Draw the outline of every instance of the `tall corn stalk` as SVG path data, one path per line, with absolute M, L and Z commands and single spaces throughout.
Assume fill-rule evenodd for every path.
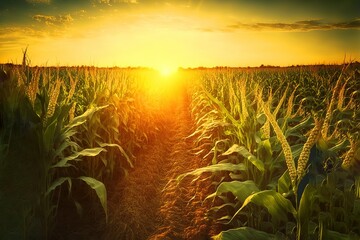
M 12 210 L 6 210 L 2 209 L 1 224 L 5 228 L 0 228 L 0 238 L 17 238 L 21 234 L 24 239 L 31 238 L 38 238 L 47 239 L 51 237 L 59 201 L 64 198 L 62 192 L 71 193 L 72 182 L 84 182 L 94 190 L 99 199 L 106 214 L 106 191 L 105 186 L 94 178 L 73 174 L 72 168 L 74 163 L 84 157 L 94 157 L 106 150 L 100 147 L 83 149 L 73 140 L 78 127 L 86 122 L 91 114 L 103 108 L 96 108 L 89 109 L 81 115 L 68 120 L 68 113 L 72 103 L 67 104 L 63 102 L 64 96 L 61 90 L 62 81 L 58 79 L 54 82 L 43 78 L 52 76 L 44 74 L 38 69 L 33 70 L 26 65 L 27 74 L 25 75 L 24 70 L 15 68 L 8 70 L 12 78 L 1 86 L 1 95 L 0 102 L 1 114 L 0 118 L 4 125 L 0 132 L 1 178 L 0 195 L 7 197 L 1 199 L 3 207 L 7 207 L 6 203 L 12 203 L 16 208 Z M 59 187 L 68 182 L 67 191 Z M 40 80 L 48 83 L 40 87 Z M 13 220 L 4 223 L 5 218 Z M 28 79 L 22 77 L 27 75 L 31 77 Z M 21 78 L 20 82 L 16 78 Z M 8 191 L 13 188 L 13 192 Z
M 271 216 L 271 221 L 275 229 L 281 229 L 285 235 L 300 239 L 304 239 L 315 234 L 309 232 L 309 223 L 314 220 L 314 210 L 319 198 L 325 189 L 334 189 L 334 184 L 342 178 L 332 177 L 325 181 L 325 186 L 319 185 L 319 180 L 307 183 L 310 171 L 317 166 L 315 152 L 321 151 L 323 160 L 327 156 L 335 156 L 346 147 L 347 139 L 334 139 L 340 135 L 332 134 L 327 148 L 323 148 L 324 140 L 321 133 L 323 129 L 334 129 L 327 113 L 322 119 L 321 109 L 333 109 L 336 103 L 335 99 L 327 104 L 325 90 L 332 88 L 336 94 L 344 95 L 346 91 L 337 82 L 334 87 L 325 79 L 307 71 L 301 71 L 300 77 L 290 70 L 283 75 L 280 71 L 274 72 L 262 72 L 252 73 L 251 79 L 257 83 L 251 82 L 249 87 L 241 84 L 239 88 L 234 88 L 233 78 L 223 74 L 208 75 L 203 79 L 205 91 L 194 93 L 194 112 L 197 128 L 192 136 L 198 136 L 197 142 L 202 142 L 205 136 L 213 136 L 206 139 L 208 143 L 214 142 L 210 154 L 205 154 L 205 160 L 209 155 L 214 154 L 210 165 L 179 176 L 178 181 L 186 177 L 194 176 L 197 180 L 202 173 L 209 172 L 222 177 L 217 181 L 216 190 L 208 199 L 220 198 L 221 202 L 208 211 L 210 216 L 218 216 L 218 222 L 225 223 L 230 227 L 242 226 L 242 224 L 260 229 L 266 225 L 260 223 L 265 217 L 261 209 L 265 208 Z M 270 238 L 274 236 L 263 231 L 254 231 L 249 228 L 236 228 L 220 234 L 214 239 L 226 239 L 225 236 L 242 236 L 246 232 L 252 232 L 253 236 L 266 236 Z M 329 226 L 322 221 L 322 236 L 330 236 L 335 233 L 328 230 Z M 296 232 L 288 232 L 281 222 L 292 224 Z M 224 131 L 217 135 L 213 134 L 214 128 L 206 128 L 206 126 L 217 126 Z M 340 171 L 336 167 L 329 173 L 321 173 L 321 176 L 337 176 L 331 172 Z M 283 76 L 290 81 L 283 87 L 279 75 Z M 243 116 L 249 116 L 247 121 L 256 121 L 256 123 L 245 123 Z M 235 213 L 230 211 L 235 206 L 241 206 Z M 258 170 L 251 175 L 252 166 L 256 166 Z M 352 97 L 346 101 L 346 105 L 351 106 Z M 304 183 L 307 185 L 301 191 L 299 186 Z M 246 113 L 242 115 L 243 106 L 246 106 Z M 214 116 L 225 121 L 215 121 Z M 347 156 L 352 157 L 352 153 L 349 149 Z M 204 154 L 200 147 L 197 153 Z M 228 193 L 232 194 L 236 199 L 229 197 Z M 333 114 L 331 118 L 336 119 L 337 115 Z M 322 162 L 324 169 L 327 162 Z M 250 90 L 257 90 L 253 94 Z M 284 162 L 285 168 L 280 166 Z M 288 99 L 287 92 L 291 93 Z M 263 99 L 268 99 L 266 104 Z M 327 128 L 325 122 L 329 122 Z M 346 158 L 345 164 L 349 163 Z

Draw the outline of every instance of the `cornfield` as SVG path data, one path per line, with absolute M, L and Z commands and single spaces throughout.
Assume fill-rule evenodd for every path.
M 182 69 L 170 79 L 163 79 L 155 70 L 134 68 L 60 67 L 31 67 L 24 61 L 23 65 L 3 64 L 0 68 L 0 239 L 360 239 L 360 67 L 355 63 L 327 66 L 308 66 L 281 68 L 245 68 Z

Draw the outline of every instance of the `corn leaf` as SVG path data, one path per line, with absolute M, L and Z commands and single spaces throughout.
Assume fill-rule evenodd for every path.
M 325 232 L 325 238 L 328 240 L 354 240 L 359 239 L 359 235 L 353 234 L 354 235 L 340 233 L 335 231 L 327 230 Z
M 231 229 L 226 231 L 222 231 L 221 233 L 217 235 L 212 237 L 213 240 L 232 240 L 236 239 L 247 240 L 255 240 L 253 239 L 260 240 L 268 240 L 275 239 L 275 236 L 271 234 L 248 227 L 239 227 L 241 228 Z
M 237 144 L 234 144 L 224 153 L 221 155 L 229 155 L 234 153 L 238 153 L 244 157 L 248 160 L 261 171 L 263 172 L 264 170 L 264 163 L 258 159 L 252 154 L 244 147 Z
M 259 188 L 256 185 L 252 180 L 249 180 L 241 182 L 239 181 L 226 182 L 222 182 L 217 188 L 216 192 L 208 196 L 218 196 L 224 193 L 231 192 L 239 201 L 244 202 L 247 197 L 256 192 L 259 192 Z
M 105 185 L 101 182 L 93 178 L 84 176 L 80 176 L 82 177 L 77 178 L 83 181 L 95 191 L 103 208 L 106 218 L 106 223 L 107 221 L 108 216 L 107 211 L 107 194 Z
M 125 151 L 121 146 L 117 144 L 103 143 L 99 143 L 100 147 L 104 148 L 105 147 L 115 147 L 119 149 L 119 150 L 126 159 L 131 168 L 134 168 L 134 166 L 132 162 L 129 157 Z
M 217 105 L 218 105 L 221 110 L 224 114 L 234 125 L 239 127 L 240 125 L 240 124 L 229 112 L 222 102 L 220 101 L 216 98 L 212 96 L 209 92 L 205 91 L 204 91 L 208 98 Z
M 96 156 L 103 151 L 107 151 L 103 148 L 88 148 L 69 156 L 62 159 L 57 163 L 50 168 L 61 167 L 66 167 L 71 166 L 67 163 L 70 161 L 75 160 L 79 157 L 82 156 L 87 156 L 91 157 Z
M 57 123 L 57 119 L 54 120 L 54 121 L 49 124 L 46 128 L 43 136 L 44 148 L 45 153 L 49 153 L 50 150 L 54 143 L 55 131 L 56 131 Z
M 51 185 L 48 189 L 45 195 L 47 195 L 54 190 L 59 186 L 63 184 L 66 180 L 69 184 L 69 193 L 71 190 L 71 184 L 72 186 L 71 178 L 67 177 L 61 177 L 57 179 L 51 184 Z
M 301 197 L 299 205 L 298 214 L 298 220 L 300 224 L 299 223 L 298 235 L 300 235 L 301 239 L 307 239 L 308 237 L 308 232 L 309 220 L 311 216 L 311 212 L 313 201 L 314 203 L 316 193 L 316 189 L 310 185 L 307 185 Z
M 345 138 L 344 140 L 338 143 L 334 146 L 328 149 L 328 151 L 332 152 L 336 152 L 340 151 L 345 148 L 345 145 L 346 147 L 348 141 Z
M 94 113 L 98 111 L 107 107 L 109 106 L 107 105 L 99 107 L 92 107 L 87 110 L 81 115 L 74 118 L 66 127 L 67 130 L 69 130 L 86 122 L 88 117 L 89 117 Z
M 282 196 L 281 194 L 273 190 L 266 190 L 259 192 L 255 193 L 246 198 L 241 208 L 235 213 L 233 217 L 228 223 L 232 222 L 235 218 L 249 203 L 253 203 L 259 206 L 265 207 L 273 218 L 276 220 L 280 220 L 287 221 L 287 213 L 292 213 L 296 218 L 296 211 L 291 202 L 291 201 Z
M 288 194 L 291 189 L 291 181 L 290 176 L 288 171 L 287 169 L 279 179 L 278 182 L 278 192 L 281 194 Z
M 213 172 L 228 171 L 234 172 L 239 171 L 244 171 L 246 170 L 246 166 L 244 164 L 240 163 L 241 164 L 223 163 L 217 163 L 219 164 L 204 167 L 196 169 L 192 171 L 178 176 L 177 179 L 178 182 L 188 176 L 199 176 L 204 173 L 206 172 L 210 172 L 215 173 Z
M 226 203 L 225 203 L 221 205 L 212 207 L 211 210 L 212 211 L 217 212 L 226 208 L 230 208 L 234 209 L 235 208 L 235 204 L 230 202 Z M 231 215 L 228 219 L 229 220 L 231 219 Z
M 293 127 L 288 127 L 285 132 L 285 137 L 295 136 L 300 137 L 302 136 L 302 134 L 301 130 L 305 128 L 305 129 L 310 126 L 312 121 L 312 117 L 310 116 L 309 116 L 301 122 Z

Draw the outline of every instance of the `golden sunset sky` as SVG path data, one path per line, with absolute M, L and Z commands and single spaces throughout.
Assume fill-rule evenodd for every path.
M 165 67 L 184 67 L 243 66 L 308 64 L 327 63 L 341 63 L 346 55 L 346 60 L 360 60 L 360 0 L 319 0 L 315 1 L 305 0 L 295 0 L 291 1 L 281 0 L 270 1 L 266 0 L 255 1 L 245 0 L 187 0 L 183 1 L 115 0 L 0 0 L 0 63 L 21 63 L 22 50 L 28 47 L 28 53 L 32 65 L 92 65 L 102 67 L 120 66 L 118 67 L 137 66 L 160 68 Z

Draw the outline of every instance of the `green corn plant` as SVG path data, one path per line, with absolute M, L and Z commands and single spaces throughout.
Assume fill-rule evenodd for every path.
M 95 191 L 100 201 L 105 213 L 105 216 L 107 216 L 106 190 L 104 184 L 94 178 L 91 178 L 87 176 L 71 176 L 75 174 L 69 169 L 73 167 L 75 162 L 80 160 L 85 157 L 94 157 L 98 155 L 102 152 L 106 151 L 104 148 L 100 147 L 89 148 L 83 149 L 73 140 L 73 136 L 77 134 L 76 129 L 87 121 L 92 114 L 106 107 L 97 107 L 91 108 L 81 115 L 76 117 L 67 124 L 64 124 L 63 120 L 67 117 L 68 111 L 71 105 L 65 105 L 58 110 L 60 110 L 57 115 L 52 118 L 50 123 L 44 130 L 42 140 L 42 151 L 46 160 L 44 168 L 46 175 L 43 192 L 44 216 L 45 219 L 49 218 L 50 222 L 56 217 L 57 205 L 53 205 L 53 202 L 58 202 L 61 196 L 61 191 L 55 191 L 57 187 L 58 187 L 65 183 L 68 183 L 68 192 L 70 195 L 71 191 L 72 181 L 76 179 L 84 181 L 88 185 Z
M 41 173 L 38 167 L 38 160 L 39 152 L 37 147 L 38 141 L 36 134 L 39 128 L 40 119 L 32 110 L 31 102 L 26 98 L 24 83 L 25 76 L 23 71 L 17 67 L 14 72 L 12 69 L 6 69 L 8 77 L 0 82 L 0 121 L 1 125 L 0 130 L 0 197 L 0 210 L 1 214 L 0 219 L 0 238 L 6 239 L 17 238 L 27 238 L 31 236 L 35 225 L 40 223 L 34 220 L 36 200 L 40 192 L 36 184 L 38 180 L 36 176 Z M 29 182 L 35 185 L 29 186 Z M 17 81 L 18 76 L 22 79 Z
M 135 79 L 134 73 L 116 70 L 106 71 L 97 70 L 94 73 L 90 72 L 85 74 L 86 80 L 80 82 L 80 91 L 82 96 L 87 96 L 86 101 L 84 98 L 80 101 L 92 105 L 100 105 L 109 104 L 109 107 L 103 111 L 94 114 L 89 122 L 83 125 L 78 138 L 83 145 L 90 147 L 97 146 L 106 147 L 107 151 L 105 154 L 96 157 L 83 164 L 81 168 L 92 176 L 103 181 L 111 181 L 114 174 L 125 176 L 130 168 L 134 168 L 135 158 L 132 153 L 140 149 L 158 129 L 155 123 L 152 109 L 147 109 L 146 102 L 142 98 L 147 97 L 150 91 L 145 91 L 147 81 L 150 76 L 145 75 L 143 78 Z M 135 92 L 144 92 L 144 95 L 138 94 L 135 97 Z
M 236 120 L 226 108 L 221 101 L 214 97 L 206 91 L 204 91 L 205 95 L 210 100 L 210 104 L 219 109 L 220 114 L 224 115 L 223 119 L 229 119 L 228 125 L 233 126 L 227 129 L 228 134 L 223 134 L 223 136 L 227 136 L 227 139 L 215 141 L 215 145 L 212 151 L 214 155 L 212 162 L 215 165 L 200 169 L 181 176 L 178 180 L 181 180 L 183 177 L 191 175 L 199 175 L 203 172 L 213 172 L 230 171 L 230 177 L 235 180 L 244 179 L 254 179 L 257 184 L 261 186 L 263 176 L 260 172 L 264 172 L 264 163 L 247 150 L 253 151 L 255 143 L 254 138 L 247 138 L 248 134 L 245 135 L 246 131 L 257 133 L 256 125 L 250 128 L 248 127 L 253 125 L 246 125 L 247 116 L 241 120 Z M 222 157 L 226 157 L 229 156 L 228 159 L 239 159 L 235 154 L 241 155 L 240 159 L 243 159 L 244 163 L 240 161 L 236 160 L 236 164 L 230 163 L 234 161 L 232 160 L 228 163 L 221 160 L 218 164 L 216 159 L 218 150 L 220 150 L 218 146 L 230 141 L 232 144 L 227 149 L 220 151 Z M 245 113 L 251 110 L 252 115 L 255 110 L 251 107 L 248 106 L 248 101 L 244 99 L 242 105 L 243 113 Z M 245 98 L 249 98 L 244 94 L 245 90 L 245 87 L 243 87 L 239 96 Z M 269 152 L 268 145 L 264 144 L 261 149 L 265 147 L 264 151 L 260 150 L 259 152 Z M 209 115 L 205 114 L 199 119 L 205 119 Z M 243 183 L 238 180 L 233 183 Z M 216 123 L 212 120 L 210 120 L 211 123 Z M 239 145 L 235 143 L 240 143 L 244 146 Z M 226 219 L 222 217 L 222 221 Z M 227 217 L 229 221 L 230 217 Z
M 46 109 L 46 113 L 42 114 L 45 118 L 43 124 L 43 131 L 39 135 L 40 139 L 40 147 L 44 165 L 43 167 L 45 174 L 42 193 L 42 200 L 41 202 L 43 211 L 42 216 L 46 230 L 49 235 L 57 215 L 58 203 L 63 197 L 61 192 L 68 192 L 70 196 L 73 181 L 80 181 L 85 182 L 88 186 L 94 190 L 102 206 L 107 219 L 107 209 L 106 190 L 104 184 L 94 178 L 86 176 L 80 176 L 71 169 L 76 165 L 73 164 L 87 157 L 95 157 L 106 150 L 101 147 L 83 148 L 75 141 L 75 137 L 78 132 L 77 129 L 91 119 L 92 115 L 107 107 L 94 107 L 90 108 L 80 115 L 73 118 L 69 121 L 68 113 L 73 103 L 64 97 L 59 93 L 60 89 L 59 80 L 56 80 L 51 87 L 51 81 L 49 81 L 51 90 L 49 95 L 41 97 L 46 100 L 42 103 L 47 103 L 47 107 L 41 109 Z M 64 191 L 61 187 L 64 183 L 68 183 L 68 189 Z M 63 102 L 64 98 L 69 103 Z
M 12 77 L 1 87 L 1 122 L 4 127 L 1 128 L 1 166 L 0 170 L 2 181 L 0 189 L 1 200 L 2 205 L 1 228 L 1 238 L 17 238 L 21 235 L 24 239 L 31 238 L 41 238 L 45 239 L 50 237 L 57 211 L 58 204 L 63 197 L 61 193 L 66 191 L 70 196 L 73 182 L 83 181 L 94 190 L 100 201 L 106 215 L 107 209 L 105 185 L 96 179 L 74 173 L 73 168 L 75 163 L 85 157 L 93 157 L 107 150 L 101 147 L 83 149 L 74 140 L 77 128 L 86 122 L 93 113 L 106 107 L 101 107 L 89 109 L 81 115 L 73 118 L 69 122 L 68 113 L 73 102 L 67 104 L 63 102 L 64 97 L 61 91 L 62 85 L 61 80 L 57 79 L 54 83 L 51 79 L 44 79 L 53 76 L 36 69 L 26 68 L 29 81 L 21 75 L 21 71 L 15 67 L 8 70 Z M 10 203 L 17 207 L 11 210 L 4 210 Z M 68 189 L 64 191 L 61 187 L 64 183 L 68 183 Z M 41 88 L 37 86 L 40 82 L 45 83 Z M 17 145 L 20 149 L 14 149 Z M 8 191 L 13 188 L 13 192 Z
M 216 182 L 217 190 L 206 199 L 220 198 L 224 204 L 215 206 L 209 211 L 210 215 L 221 213 L 217 221 L 236 227 L 220 234 L 213 239 L 232 239 L 238 236 L 242 236 L 246 239 L 252 239 L 256 236 L 265 236 L 269 238 L 284 239 L 288 236 L 300 239 L 317 236 L 324 237 L 347 236 L 344 234 L 357 235 L 349 230 L 341 233 L 334 228 L 335 225 L 329 225 L 327 218 L 317 222 L 315 209 L 319 208 L 319 196 L 321 176 L 327 176 L 326 172 L 321 174 L 317 180 L 308 184 L 303 181 L 309 177 L 309 169 L 315 167 L 313 160 L 319 158 L 313 155 L 314 151 L 320 152 L 321 159 L 332 158 L 343 151 L 347 144 L 347 140 L 340 134 L 332 134 L 326 143 L 320 133 L 324 127 L 321 121 L 316 120 L 313 128 L 308 131 L 314 119 L 318 119 L 322 114 L 319 105 L 326 109 L 332 108 L 336 103 L 326 105 L 327 98 L 323 91 L 331 87 L 335 89 L 334 94 L 345 95 L 343 88 L 337 87 L 328 82 L 325 77 L 316 76 L 316 83 L 312 71 L 304 71 L 299 79 L 296 72 L 285 72 L 294 76 L 284 76 L 294 82 L 285 88 L 276 88 L 282 81 L 267 82 L 269 91 L 264 86 L 260 88 L 250 83 L 250 89 L 257 89 L 258 93 L 252 94 L 246 94 L 246 100 L 241 103 L 241 97 L 249 86 L 240 88 L 237 94 L 232 80 L 228 79 L 224 81 L 224 74 L 213 78 L 217 80 L 211 81 L 209 76 L 204 77 L 203 81 L 206 90 L 194 92 L 193 109 L 198 128 L 193 135 L 203 139 L 204 135 L 199 135 L 204 125 L 216 124 L 211 116 L 216 116 L 227 124 L 219 138 L 211 138 L 212 131 L 208 130 L 208 144 L 213 140 L 213 147 L 210 152 L 214 156 L 211 161 L 212 165 L 178 176 L 178 182 L 187 177 L 192 176 L 198 180 L 203 172 L 211 172 L 214 176 L 221 173 L 222 178 Z M 237 130 L 245 126 L 244 121 L 240 118 L 244 104 L 250 116 L 256 116 L 253 131 L 241 132 L 237 134 Z M 341 127 L 335 128 L 341 123 L 332 121 L 326 128 L 338 133 Z M 303 97 L 311 93 L 319 102 L 314 105 Z M 264 104 L 262 98 L 267 98 L 272 107 L 275 103 L 274 111 L 270 113 L 270 107 Z M 249 166 L 255 167 L 257 176 L 262 176 L 260 182 L 249 170 Z M 346 100 L 347 106 L 353 106 L 351 112 L 356 112 L 352 103 L 355 99 L 351 97 Z M 254 133 L 256 141 L 253 145 L 245 136 Z M 270 225 L 267 225 L 267 214 L 263 212 L 264 207 L 271 216 Z M 264 81 L 261 71 L 256 75 L 263 86 Z M 324 76 L 337 77 L 336 70 L 332 73 L 325 72 Z M 263 76 L 272 78 L 277 74 L 272 72 Z M 339 175 L 339 168 L 335 166 L 331 171 Z M 287 222 L 284 229 L 277 227 L 282 222 Z M 353 218 L 349 217 L 346 221 L 354 226 Z M 348 91 L 347 96 L 356 96 L 355 92 Z M 328 168 L 328 160 L 322 164 L 324 169 Z M 252 228 L 235 228 L 251 224 Z M 346 174 L 345 179 L 351 184 L 352 180 Z M 331 115 L 332 119 L 339 119 L 340 115 Z M 336 213 L 329 213 L 331 217 L 337 219 Z M 263 230 L 254 235 L 255 228 Z M 301 191 L 298 195 L 298 184 L 301 184 Z M 354 196 L 353 190 L 347 190 L 350 195 Z M 281 107 L 285 102 L 290 104 L 286 107 Z M 325 215 L 333 210 L 325 209 Z M 269 128 L 270 124 L 274 129 L 273 134 Z M 291 93 L 288 101 L 286 92 Z M 280 166 L 287 161 L 287 167 Z M 352 156 L 351 151 L 344 156 Z M 250 214 L 257 210 L 260 214 Z M 348 212 L 348 216 L 356 216 L 352 213 Z M 275 235 L 275 229 L 281 229 Z M 218 87 L 217 82 L 221 85 L 230 85 Z M 346 80 L 345 85 L 349 82 L 351 78 Z M 253 76 L 251 80 L 258 81 Z M 224 94 L 228 88 L 229 94 Z M 242 116 L 248 116 L 245 111 Z M 350 199 L 349 203 L 357 201 Z M 288 172 L 289 166 L 292 173 Z M 322 226 L 320 231 L 317 226 Z M 314 111 L 319 113 L 312 115 Z M 348 161 L 346 157 L 345 167 Z M 304 190 L 302 184 L 306 184 Z M 331 189 L 330 185 L 325 189 Z M 199 153 L 204 150 L 200 148 Z M 284 154 L 285 149 L 288 154 Z

